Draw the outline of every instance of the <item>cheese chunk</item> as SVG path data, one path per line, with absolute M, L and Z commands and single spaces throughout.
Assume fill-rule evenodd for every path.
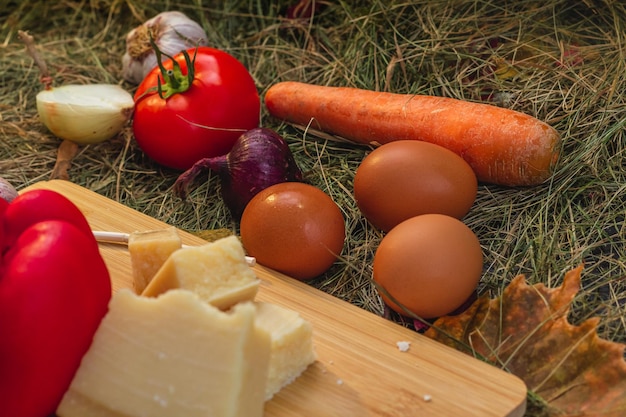
M 227 309 L 239 302 L 253 300 L 258 290 L 259 281 L 254 272 L 246 262 L 244 250 L 237 236 L 229 236 L 201 246 L 180 249 L 171 255 L 142 293 L 145 296 L 157 296 L 171 289 L 180 288 L 187 289 L 197 294 L 205 301 L 223 310 Z
M 94 339 L 57 411 L 58 417 L 259 417 L 263 415 L 265 388 L 270 352 L 270 340 L 268 334 L 255 325 L 256 307 L 250 302 L 238 304 L 230 312 L 223 312 L 199 299 L 195 294 L 185 290 L 172 290 L 156 298 L 141 297 L 128 290 L 120 290 L 112 298 L 108 312 L 96 333 Z
M 294 381 L 316 358 L 313 345 L 311 323 L 305 320 L 296 312 L 286 308 L 265 302 L 256 302 L 257 313 L 256 322 L 257 326 L 269 333 L 271 340 L 271 350 L 267 384 L 264 399 L 269 400 L 285 386 Z
M 133 278 L 133 285 L 136 292 L 141 293 L 154 276 L 171 254 L 182 247 L 182 241 L 175 227 L 170 227 L 165 229 L 143 232 L 134 232 L 129 235 L 128 246 L 131 262 Z

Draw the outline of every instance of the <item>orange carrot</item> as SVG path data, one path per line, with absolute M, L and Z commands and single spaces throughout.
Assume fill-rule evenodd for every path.
M 453 151 L 465 159 L 474 170 L 479 181 L 510 186 L 524 186 L 540 184 L 549 178 L 559 156 L 560 144 L 560 135 L 554 128 L 530 115 L 492 105 L 434 96 L 410 95 L 377 92 L 353 88 L 320 86 L 295 82 L 281 82 L 272 86 L 265 95 L 265 104 L 270 114 L 289 123 L 305 126 L 338 136 L 356 143 L 378 145 L 397 140 L 421 140 L 437 144 Z

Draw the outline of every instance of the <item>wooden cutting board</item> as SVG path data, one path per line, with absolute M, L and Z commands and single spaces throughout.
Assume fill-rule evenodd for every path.
M 257 299 L 279 304 L 297 311 L 313 324 L 315 345 L 318 359 L 305 373 L 266 404 L 265 415 L 273 417 L 299 416 L 316 417 L 416 416 L 425 417 L 516 417 L 523 416 L 526 406 L 526 387 L 520 379 L 497 368 L 456 351 L 417 333 L 281 274 L 258 265 L 253 268 L 262 282 Z M 25 189 L 48 188 L 64 194 L 82 210 L 94 230 L 130 233 L 134 231 L 146 231 L 167 227 L 164 223 L 70 182 L 57 180 L 37 183 Z M 130 259 L 126 247 L 114 244 L 100 244 L 100 248 L 111 274 L 114 291 L 132 285 Z M 182 243 L 190 245 L 205 243 L 200 239 L 181 230 Z M 397 344 L 400 340 L 410 342 L 410 349 L 406 352 L 399 351 Z

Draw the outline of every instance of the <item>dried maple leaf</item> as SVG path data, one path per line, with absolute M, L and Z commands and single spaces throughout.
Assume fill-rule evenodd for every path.
M 625 345 L 601 339 L 597 334 L 598 318 L 589 319 L 579 325 L 569 324 L 567 317 L 571 302 L 579 290 L 582 265 L 566 274 L 560 287 L 550 289 L 542 284 L 528 285 L 522 275 L 516 277 L 505 289 L 499 298 L 480 297 L 470 308 L 460 315 L 443 317 L 437 320 L 425 335 L 457 349 L 472 354 L 507 370 L 523 380 L 530 391 L 544 400 L 551 416 L 621 417 L 626 416 L 626 363 L 623 356 Z

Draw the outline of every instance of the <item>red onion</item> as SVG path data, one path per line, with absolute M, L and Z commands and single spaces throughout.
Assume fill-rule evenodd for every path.
M 182 198 L 186 198 L 188 187 L 193 180 L 206 169 L 216 172 L 220 176 L 222 197 L 231 214 L 236 220 L 240 219 L 243 210 L 252 197 L 262 190 L 277 183 L 289 181 L 303 181 L 303 176 L 287 144 L 279 134 L 269 128 L 256 128 L 246 132 L 239 137 L 228 154 L 210 158 L 201 159 L 190 168 L 179 176 L 174 185 L 174 192 Z

